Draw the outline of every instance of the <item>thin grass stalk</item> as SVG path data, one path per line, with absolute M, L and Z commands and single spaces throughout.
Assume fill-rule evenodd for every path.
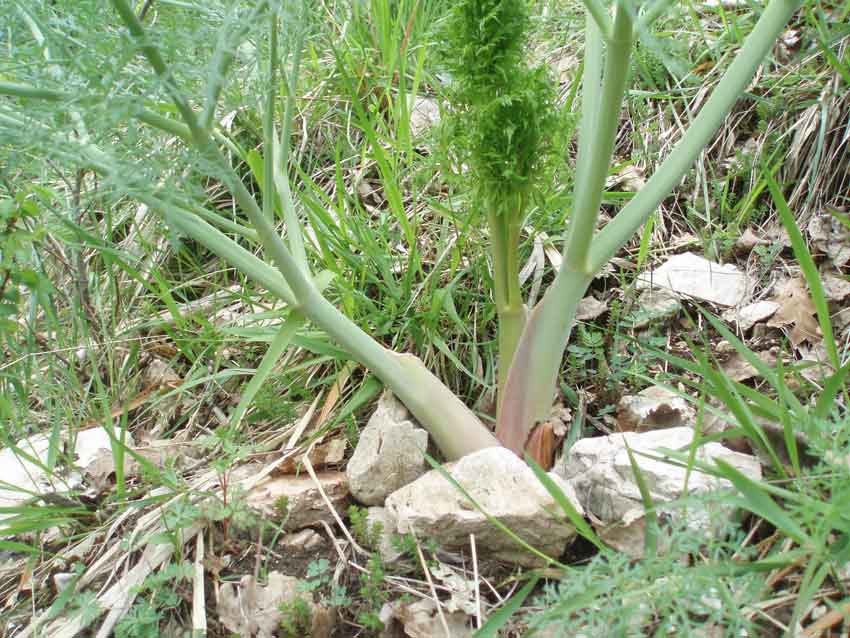
M 302 229 L 295 210 L 288 177 L 292 122 L 294 113 L 297 84 L 300 73 L 300 65 L 304 39 L 303 16 L 304 18 L 303 3 L 299 7 L 296 25 L 296 41 L 292 54 L 292 68 L 285 85 L 287 91 L 282 131 L 280 137 L 275 136 L 273 145 L 274 159 L 274 167 L 273 176 L 283 209 L 290 249 L 296 260 L 305 272 L 309 274 L 309 267 L 303 237 Z
M 269 39 L 270 43 L 268 88 L 266 96 L 265 112 L 263 117 L 264 147 L 263 157 L 264 161 L 263 200 L 263 212 L 268 220 L 274 223 L 275 217 L 275 186 L 274 173 L 276 169 L 274 151 L 276 133 L 274 123 L 276 96 L 278 45 L 278 25 L 277 14 L 273 12 L 269 19 Z
M 525 210 L 520 193 L 516 209 L 489 213 L 488 218 L 491 239 L 490 248 L 493 265 L 494 297 L 498 319 L 499 361 L 498 389 L 501 395 L 514 354 L 525 325 L 526 309 L 523 301 L 519 276 L 518 250 L 520 223 L 517 219 L 518 211 Z

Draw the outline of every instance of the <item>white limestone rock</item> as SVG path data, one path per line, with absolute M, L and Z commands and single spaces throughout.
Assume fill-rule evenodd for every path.
M 318 485 L 307 473 L 297 476 L 292 475 L 270 476 L 262 479 L 244 495 L 246 504 L 269 519 L 282 522 L 285 531 L 295 531 L 316 525 L 323 521 L 331 523 L 335 520 L 324 499 L 322 492 L 330 501 L 336 511 L 345 511 L 350 501 L 346 476 L 343 472 L 327 471 L 317 473 Z
M 652 325 L 665 323 L 678 315 L 682 308 L 682 304 L 675 294 L 665 289 L 647 289 L 642 292 L 637 301 L 635 309 L 629 315 L 631 327 L 637 330 L 646 328 Z
M 385 392 L 379 401 L 378 407 L 361 433 L 358 443 L 346 469 L 351 494 L 359 502 L 365 505 L 381 505 L 391 492 L 415 480 L 426 471 L 425 453 L 428 445 L 428 434 L 411 420 L 406 408 L 389 392 Z
M 780 308 L 780 304 L 773 301 L 763 300 L 745 306 L 741 308 L 735 308 L 728 310 L 722 315 L 725 320 L 731 323 L 735 323 L 740 330 L 745 331 L 751 328 L 757 323 L 764 321 L 772 316 Z
M 559 557 L 575 534 L 575 528 L 566 522 L 551 496 L 524 462 L 505 447 L 492 447 L 475 452 L 445 467 L 449 474 L 483 510 L 509 528 L 532 546 L 551 557 Z M 468 549 L 470 533 L 475 535 L 478 552 L 498 560 L 525 566 L 539 566 L 542 560 L 524 550 L 493 524 L 438 470 L 432 470 L 414 482 L 394 492 L 386 499 L 386 509 L 395 521 L 398 533 L 414 532 L 419 538 L 431 538 L 447 551 Z M 550 475 L 579 512 L 583 511 L 572 488 L 558 476 Z
M 636 286 L 639 290 L 651 287 L 665 288 L 675 293 L 729 307 L 738 305 L 744 300 L 748 286 L 748 279 L 746 274 L 732 264 L 721 265 L 691 253 L 683 253 L 672 257 L 660 267 L 639 275 Z
M 410 116 L 410 133 L 412 137 L 416 137 L 426 132 L 440 122 L 440 112 L 438 100 L 430 97 L 417 96 L 409 100 Z
M 691 426 L 695 423 L 696 413 L 692 406 L 682 397 L 672 390 L 659 386 L 651 386 L 634 395 L 623 396 L 619 402 L 617 419 L 620 430 L 641 432 L 651 430 L 675 427 Z
M 688 426 L 639 433 L 626 433 L 584 439 L 577 442 L 555 470 L 571 484 L 584 508 L 589 512 L 602 540 L 612 547 L 637 558 L 642 557 L 644 544 L 644 508 L 626 448 L 626 442 L 632 451 L 661 518 L 667 517 L 677 521 L 684 514 L 681 508 L 666 508 L 662 505 L 682 497 L 687 469 L 659 460 L 650 459 L 642 455 L 664 456 L 659 450 L 663 448 L 688 453 L 695 432 Z M 696 459 L 705 463 L 720 458 L 754 480 L 761 480 L 761 465 L 755 457 L 729 450 L 717 442 L 700 445 L 696 453 Z M 709 505 L 693 504 L 687 508 L 687 528 L 710 535 L 714 533 L 718 512 Z M 698 495 L 733 488 L 730 482 L 703 473 L 694 468 L 688 479 L 688 495 Z M 727 508 L 720 512 L 724 517 L 734 513 Z
M 14 447 L 0 448 L 0 507 L 14 507 L 38 494 L 63 494 L 79 488 L 85 483 L 84 478 L 94 473 L 105 476 L 114 471 L 114 458 L 112 452 L 112 439 L 120 439 L 121 433 L 119 429 L 113 429 L 112 438 L 104 428 L 93 428 L 79 431 L 73 441 L 74 467 L 70 469 L 62 468 L 52 472 L 47 470 L 51 442 L 49 434 L 38 434 L 17 441 Z M 70 446 L 70 435 L 63 431 L 58 442 L 59 447 Z M 124 443 L 129 447 L 135 445 L 132 436 L 125 432 Z M 3 513 L 0 520 L 8 517 Z

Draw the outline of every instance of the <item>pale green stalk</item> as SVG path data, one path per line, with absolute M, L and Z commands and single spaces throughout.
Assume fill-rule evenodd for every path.
M 587 13 L 588 17 L 592 19 L 604 39 L 608 40 L 613 32 L 613 28 L 608 11 L 604 5 L 598 0 L 583 0 Z
M 624 6 L 618 3 L 611 40 L 607 40 L 604 73 L 600 88 L 599 81 L 601 61 L 600 33 L 594 21 L 587 19 L 588 51 L 584 78 L 583 115 L 577 173 L 577 182 L 569 232 L 564 249 L 564 258 L 560 272 L 528 320 L 506 381 L 497 419 L 496 435 L 504 445 L 521 454 L 534 423 L 547 417 L 550 409 L 558 371 L 573 323 L 577 306 L 592 278 L 588 263 L 588 255 L 616 136 L 626 83 L 631 50 L 632 18 Z M 540 383 L 535 387 L 530 380 Z
M 618 3 L 612 37 L 606 40 L 606 51 L 603 81 L 600 93 L 597 98 L 595 84 L 597 57 L 595 37 L 591 37 L 591 68 L 585 78 L 585 86 L 590 89 L 589 100 L 582 107 L 584 118 L 590 110 L 593 127 L 582 128 L 580 135 L 582 139 L 589 138 L 593 142 L 580 146 L 584 153 L 578 157 L 579 168 L 569 232 L 563 251 L 563 260 L 570 265 L 569 269 L 589 273 L 588 257 L 617 133 L 626 85 L 632 46 L 632 18 L 626 7 Z M 589 24 L 591 36 L 594 30 Z
M 430 432 L 436 443 L 448 458 L 454 459 L 481 448 L 499 444 L 471 411 L 421 363 L 412 363 L 410 358 L 393 354 L 364 332 L 323 297 L 286 247 L 269 219 L 261 210 L 213 142 L 208 132 L 199 126 L 193 112 L 173 81 L 158 50 L 147 42 L 143 28 L 125 0 L 112 0 L 132 36 L 141 42 L 141 50 L 163 82 L 192 134 L 193 144 L 219 167 L 223 180 L 232 192 L 237 203 L 257 230 L 261 244 L 278 268 L 291 289 L 294 300 L 291 307 L 314 322 L 351 353 L 354 358 L 367 366 L 387 385 Z M 203 242 L 203 237 L 192 234 L 197 239 Z
M 276 170 L 274 147 L 274 142 L 276 135 L 274 120 L 276 97 L 275 85 L 277 81 L 277 58 L 278 24 L 277 15 L 273 13 L 269 19 L 270 23 L 269 36 L 270 43 L 268 88 L 263 120 L 264 144 L 263 212 L 268 220 L 273 223 L 275 218 L 275 185 L 274 174 Z
M 491 239 L 490 247 L 493 264 L 494 296 L 498 320 L 499 362 L 499 395 L 501 395 L 514 354 L 525 325 L 526 317 L 526 309 L 523 301 L 519 276 L 518 248 L 521 226 L 519 217 L 524 209 L 524 194 L 518 194 L 516 208 L 511 208 L 506 204 L 500 212 L 490 212 L 488 217 Z
M 136 197 L 146 203 L 150 209 L 163 211 L 167 221 L 170 225 L 186 235 L 195 239 L 211 251 L 223 258 L 242 272 L 250 274 L 251 278 L 277 297 L 291 306 L 296 306 L 294 294 L 278 270 L 271 266 L 189 211 L 178 209 L 154 198 L 141 194 Z
M 259 240 L 255 230 L 242 225 L 225 218 L 218 214 L 208 210 L 203 207 L 193 203 L 187 203 L 182 206 L 186 208 L 203 219 L 231 233 L 238 235 L 255 242 Z
M 578 172 L 591 184 L 599 184 L 599 194 L 586 197 L 587 205 L 577 203 L 562 268 L 552 285 L 530 316 L 509 372 L 496 431 L 503 444 L 516 451 L 521 451 L 534 424 L 547 416 L 567 342 L 574 322 L 576 308 L 593 277 L 635 233 L 660 203 L 676 186 L 720 125 L 737 99 L 744 91 L 764 58 L 799 4 L 800 0 L 771 0 L 742 48 L 687 132 L 645 186 L 594 239 L 593 230 L 598 209 L 593 203 L 599 201 L 605 176 L 599 169 L 606 171 L 610 154 L 589 164 L 590 169 L 579 166 Z M 604 96 L 615 97 L 618 89 L 613 85 L 621 80 L 610 58 L 623 55 L 618 45 L 625 33 L 624 22 L 620 22 L 620 28 L 614 27 L 615 38 L 608 42 L 608 58 L 603 84 L 612 84 L 603 88 L 598 131 L 606 132 L 608 126 L 616 126 L 618 110 Z M 607 149 L 606 139 L 600 139 L 600 145 L 593 148 Z
M 586 13 L 586 29 L 584 65 L 582 80 L 582 93 L 581 120 L 579 132 L 579 147 L 575 177 L 576 189 L 581 188 L 588 182 L 588 169 L 590 165 L 589 159 L 594 151 L 594 137 L 593 133 L 596 129 L 601 99 L 601 89 L 602 71 L 604 59 L 603 52 L 603 40 L 602 35 L 591 15 Z M 583 221 L 575 218 L 571 220 L 570 233 L 576 235 L 576 228 Z
M 295 208 L 285 164 L 283 158 L 282 145 L 274 135 L 273 144 L 274 161 L 273 180 L 282 204 L 290 250 L 298 263 L 306 273 L 310 272 L 300 223 Z
M 287 91 L 283 127 L 280 138 L 275 135 L 273 139 L 274 165 L 273 176 L 276 188 L 282 204 L 289 241 L 290 249 L 297 261 L 305 272 L 310 272 L 300 223 L 297 216 L 292 196 L 288 177 L 289 151 L 292 120 L 294 112 L 297 83 L 300 71 L 300 63 L 304 37 L 303 18 L 303 11 L 299 10 L 298 21 L 296 25 L 297 33 L 296 41 L 292 54 L 293 58 L 292 69 L 287 82 Z
M 283 126 L 280 139 L 281 153 L 279 162 L 284 171 L 287 171 L 289 160 L 289 151 L 292 121 L 294 113 L 297 84 L 300 73 L 300 66 L 305 32 L 303 23 L 304 17 L 304 6 L 299 5 L 298 20 L 295 26 L 296 32 L 296 41 L 292 53 L 292 69 L 286 85 L 287 92 Z

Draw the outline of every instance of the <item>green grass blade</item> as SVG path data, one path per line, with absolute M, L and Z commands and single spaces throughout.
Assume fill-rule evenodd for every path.
M 841 364 L 831 323 L 828 303 L 818 271 L 794 217 L 790 210 L 778 184 L 770 172 L 765 173 L 770 192 L 781 220 L 788 234 L 793 249 L 810 289 L 813 303 L 814 303 L 826 350 L 833 368 L 838 371 Z
M 520 609 L 527 598 L 534 589 L 538 582 L 540 577 L 534 574 L 520 590 L 513 595 L 502 607 L 490 616 L 483 626 L 474 634 L 474 638 L 498 638 L 500 634 L 500 629 L 505 626 L 513 615 Z
M 828 562 L 820 562 L 816 560 L 810 560 L 807 565 L 802 577 L 791 618 L 788 624 L 789 628 L 795 627 L 804 616 L 818 590 L 823 584 L 830 572 L 830 566 Z M 798 634 L 790 630 L 785 635 L 792 638 Z M 803 635 L 813 635 L 807 632 Z
M 564 493 L 543 468 L 538 465 L 530 455 L 526 452 L 525 459 L 540 482 L 553 498 L 576 529 L 578 533 L 601 551 L 605 552 L 609 550 L 595 533 L 593 529 L 576 509 Z
M 815 406 L 812 412 L 813 416 L 820 418 L 827 418 L 833 408 L 835 399 L 839 392 L 845 389 L 846 378 L 850 372 L 850 362 L 849 362 L 827 378 L 819 395 Z
M 660 532 L 658 516 L 652 496 L 642 472 L 627 441 L 623 438 L 636 484 L 640 493 L 644 509 L 645 528 L 644 531 L 644 558 L 653 558 L 657 556 L 658 550 L 658 540 Z
M 804 546 L 811 541 L 809 536 L 771 497 L 758 482 L 754 481 L 729 464 L 720 459 L 715 459 L 715 463 L 721 474 L 733 484 L 743 497 L 740 501 L 746 509 L 765 519 L 784 534 Z
M 748 405 L 744 402 L 731 382 L 720 372 L 715 370 L 702 356 L 698 355 L 703 364 L 703 375 L 713 386 L 714 395 L 721 400 L 735 417 L 738 423 L 751 441 L 767 453 L 776 471 L 784 476 L 785 470 L 783 465 L 762 427 L 756 422 Z
M 289 346 L 297 330 L 304 325 L 305 321 L 304 317 L 298 313 L 294 313 L 283 322 L 278 332 L 270 344 L 250 382 L 242 390 L 242 395 L 236 408 L 231 416 L 230 423 L 232 427 L 239 427 L 244 416 L 254 399 L 257 393 L 272 373 L 275 365 L 280 357 Z
M 779 415 L 779 421 L 782 425 L 783 437 L 787 453 L 795 476 L 801 476 L 800 458 L 795 431 L 794 422 L 800 420 L 792 418 L 792 411 L 784 399 L 785 395 L 783 392 L 779 399 L 784 403 L 780 406 Z M 780 380 L 784 380 L 784 371 L 781 354 L 777 359 L 777 372 Z M 802 415 L 802 421 L 801 425 L 804 431 L 807 429 L 808 423 L 807 414 Z M 785 388 L 784 381 L 780 381 Z

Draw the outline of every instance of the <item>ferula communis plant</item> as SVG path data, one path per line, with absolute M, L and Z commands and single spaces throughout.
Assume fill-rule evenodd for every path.
M 499 442 L 520 454 L 535 423 L 548 415 L 562 358 L 574 321 L 577 305 L 594 276 L 634 234 L 683 177 L 745 89 L 801 0 L 771 0 L 701 111 L 653 176 L 600 232 L 596 228 L 605 179 L 610 166 L 635 37 L 667 9 L 672 0 L 614 0 L 609 7 L 601 0 L 585 0 L 586 22 L 576 177 L 561 269 L 536 306 L 526 311 L 517 280 L 517 240 L 532 189 L 545 169 L 546 148 L 554 127 L 553 92 L 542 70 L 529 68 L 523 59 L 524 35 L 528 21 L 525 0 L 459 0 L 450 17 L 447 58 L 457 53 L 452 91 L 457 117 L 466 119 L 466 132 L 458 147 L 470 169 L 475 205 L 490 226 L 500 338 L 499 404 L 495 438 L 470 410 L 413 355 L 393 353 L 364 332 L 322 295 L 327 276 L 311 272 L 286 169 L 298 48 L 287 87 L 283 130 L 278 134 L 273 116 L 282 79 L 278 60 L 279 4 L 261 0 L 252 9 L 257 18 L 268 20 L 270 42 L 264 113 L 264 173 L 262 205 L 258 204 L 222 153 L 225 141 L 215 129 L 213 117 L 233 54 L 220 50 L 211 61 L 206 90 L 190 101 L 167 61 L 126 0 L 110 0 L 135 43 L 157 75 L 162 88 L 174 105 L 178 118 L 143 94 L 125 116 L 174 136 L 201 155 L 206 170 L 226 186 L 252 227 L 241 226 L 198 204 L 190 195 L 152 190 L 148 184 L 128 184 L 127 192 L 163 215 L 170 226 L 206 246 L 287 303 L 291 309 L 260 368 L 273 363 L 305 320 L 314 323 L 381 379 L 414 414 L 449 460 Z M 85 98 L 58 88 L 0 81 L 0 95 L 54 102 L 71 113 L 85 106 Z M 88 167 L 108 177 L 115 171 L 110 154 L 82 135 L 75 137 Z M 36 132 L 42 124 L 23 110 L 0 109 L 0 125 Z M 234 240 L 232 234 L 261 245 L 268 262 L 263 261 Z M 286 234 L 278 233 L 271 202 L 280 197 Z M 290 10 L 286 28 L 293 24 Z
M 447 137 L 459 163 L 468 165 L 475 212 L 487 220 L 491 242 L 490 248 L 493 264 L 493 290 L 499 324 L 499 391 L 501 396 L 513 355 L 525 326 L 527 311 L 521 293 L 518 248 L 520 234 L 533 188 L 540 182 L 557 125 L 554 85 L 543 67 L 529 68 L 525 60 L 526 32 L 529 21 L 526 1 L 480 0 L 458 2 L 453 8 L 445 28 L 443 57 L 452 78 L 450 93 L 455 112 L 448 122 Z

